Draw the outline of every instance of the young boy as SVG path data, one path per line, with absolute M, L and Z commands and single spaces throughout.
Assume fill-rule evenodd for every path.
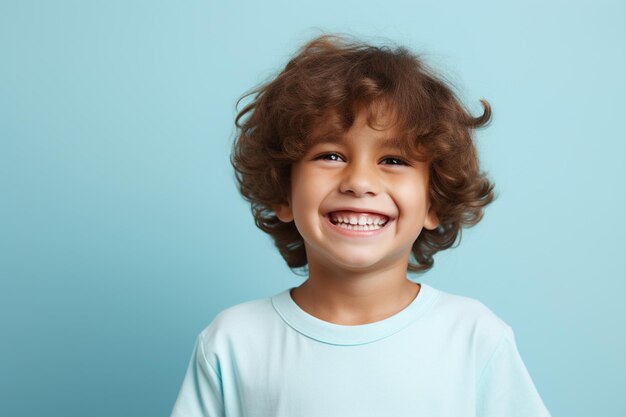
M 404 48 L 375 47 L 337 36 L 323 36 L 306 44 L 275 79 L 251 92 L 255 97 L 236 117 L 238 132 L 232 156 L 240 191 L 251 204 L 257 226 L 271 235 L 289 267 L 309 270 L 306 282 L 269 298 L 247 302 L 222 311 L 204 331 L 200 332 L 172 417 L 226 416 L 345 417 L 349 416 L 406 417 L 545 417 L 549 415 L 518 353 L 512 329 L 477 300 L 447 293 L 407 279 L 407 271 L 422 272 L 433 266 L 433 254 L 456 243 L 462 227 L 476 224 L 493 197 L 493 186 L 480 170 L 471 132 L 489 122 L 491 111 L 485 100 L 481 117 L 472 117 L 442 80 Z

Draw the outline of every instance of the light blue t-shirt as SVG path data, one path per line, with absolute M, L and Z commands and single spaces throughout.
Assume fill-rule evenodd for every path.
M 539 395 L 518 352 L 511 328 L 477 300 L 447 293 L 422 283 L 420 292 L 411 304 L 393 316 L 377 322 L 351 326 L 329 323 L 307 313 L 294 302 L 288 289 L 270 298 L 242 303 L 222 311 L 198 338 L 171 417 L 352 417 L 546 417 L 550 415 Z

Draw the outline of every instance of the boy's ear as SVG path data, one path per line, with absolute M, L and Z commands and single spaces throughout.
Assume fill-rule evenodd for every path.
M 272 208 L 276 214 L 279 220 L 285 223 L 288 223 L 294 220 L 290 202 L 286 202 L 288 203 L 272 205 Z
M 428 230 L 432 230 L 436 229 L 439 224 L 439 219 L 434 209 L 431 204 L 428 210 L 423 227 Z

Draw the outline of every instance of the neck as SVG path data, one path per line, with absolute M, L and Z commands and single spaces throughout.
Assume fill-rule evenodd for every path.
M 336 270 L 330 270 L 314 264 L 309 264 L 309 278 L 300 286 L 292 291 L 291 295 L 296 304 L 306 312 L 322 320 L 336 324 L 349 325 L 365 324 L 385 319 L 397 313 L 407 307 L 415 298 L 421 287 L 406 278 L 406 265 L 401 265 L 371 272 Z

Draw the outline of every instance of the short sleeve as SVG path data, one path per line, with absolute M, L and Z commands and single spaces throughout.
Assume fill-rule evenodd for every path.
M 202 342 L 202 333 L 197 338 L 189 364 L 177 399 L 172 412 L 171 417 L 224 417 L 223 393 L 220 375 L 207 360 L 204 351 L 204 345 Z
M 544 404 L 523 362 L 517 349 L 513 332 L 509 327 L 498 345 L 483 371 L 478 382 L 477 417 L 550 417 L 550 414 Z

